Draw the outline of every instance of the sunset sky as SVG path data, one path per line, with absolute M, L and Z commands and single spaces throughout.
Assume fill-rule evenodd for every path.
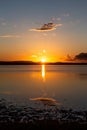
M 32 61 L 44 61 L 44 59 L 49 62 L 50 61 L 64 61 L 68 59 L 66 58 L 71 58 L 71 59 L 80 53 L 87 53 L 87 0 L 0 0 L 0 60 L 27 60 Z M 50 29 L 41 30 L 43 26 L 44 27 L 49 26 L 48 23 L 52 23 L 54 24 L 52 28 Z M 40 29 L 39 31 L 36 29 Z

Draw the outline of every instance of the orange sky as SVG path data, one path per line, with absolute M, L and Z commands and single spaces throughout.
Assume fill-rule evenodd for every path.
M 0 60 L 25 60 L 40 61 L 43 57 L 43 53 L 41 56 L 41 52 L 42 54 L 44 49 L 46 51 L 44 55 L 46 59 L 47 62 L 61 61 L 65 61 L 67 59 L 67 55 L 71 56 L 72 59 L 75 55 L 76 55 L 82 52 L 86 53 L 87 51 L 87 14 L 86 16 L 87 9 L 86 4 L 87 6 L 87 1 L 83 0 L 79 0 L 79 2 L 67 0 L 67 3 L 65 0 L 61 1 L 53 1 L 47 0 L 36 2 L 38 1 L 32 2 L 34 1 L 26 1 L 17 0 L 10 2 L 12 1 L 5 2 L 1 1 L 0 8 Z M 33 57 L 33 55 L 35 56 L 37 57 Z

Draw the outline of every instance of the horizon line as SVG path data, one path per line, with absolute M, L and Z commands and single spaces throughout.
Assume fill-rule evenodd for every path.
M 44 65 L 42 64 L 47 65 L 87 65 L 87 62 L 81 62 L 83 61 L 75 62 L 68 61 L 60 62 L 61 61 L 53 62 L 46 62 L 42 63 L 40 60 L 39 62 L 29 61 L 25 60 L 27 61 L 19 60 L 16 61 L 16 60 L 13 61 L 0 61 L 0 65 Z

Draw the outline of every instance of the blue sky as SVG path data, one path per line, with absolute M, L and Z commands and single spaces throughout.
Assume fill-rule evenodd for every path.
M 3 60 L 9 60 L 14 59 L 12 60 L 21 59 L 27 59 L 31 60 L 32 58 L 31 57 L 32 55 L 36 55 L 44 49 L 47 51 L 47 55 L 52 57 L 56 59 L 56 60 L 61 59 L 67 55 L 68 53 L 72 56 L 78 53 L 82 52 L 86 52 L 87 48 L 87 0 L 1 0 L 0 3 L 0 59 Z M 56 30 L 51 31 L 49 32 L 45 32 L 41 33 L 29 31 L 30 29 L 40 27 L 44 25 L 44 24 L 50 22 L 52 22 L 56 24 L 62 24 L 62 26 L 61 27 L 57 27 Z

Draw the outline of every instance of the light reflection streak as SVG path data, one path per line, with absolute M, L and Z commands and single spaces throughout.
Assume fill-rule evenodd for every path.
M 41 69 L 42 75 L 43 82 L 45 82 L 45 72 L 46 74 L 45 69 L 45 65 L 42 65 L 42 71 Z

